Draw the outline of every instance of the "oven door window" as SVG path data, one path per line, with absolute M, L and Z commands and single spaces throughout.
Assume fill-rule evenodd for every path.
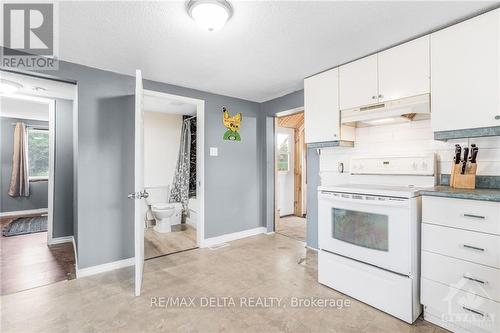
M 382 251 L 388 251 L 388 240 L 389 236 L 388 225 L 389 219 L 387 215 L 333 208 L 332 210 L 333 238 L 359 246 Z

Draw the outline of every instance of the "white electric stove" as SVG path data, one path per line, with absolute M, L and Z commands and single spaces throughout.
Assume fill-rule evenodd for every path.
M 409 323 L 414 322 L 421 312 L 419 297 L 419 274 L 421 203 L 419 192 L 421 188 L 404 183 L 425 176 L 430 186 L 434 183 L 435 160 L 433 155 L 418 158 L 420 169 L 416 168 L 413 162 L 416 158 L 371 158 L 362 168 L 361 172 L 359 167 L 354 175 L 366 175 L 370 180 L 371 184 L 347 184 L 331 186 L 319 186 L 318 191 L 319 255 L 318 270 L 319 282 L 382 310 Z M 351 165 L 361 165 L 360 160 L 351 161 Z M 378 179 L 376 175 L 380 175 L 380 183 L 374 183 Z M 389 181 L 392 185 L 382 184 Z

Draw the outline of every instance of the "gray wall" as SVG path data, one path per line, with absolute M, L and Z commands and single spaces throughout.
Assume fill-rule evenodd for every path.
M 260 118 L 260 107 L 258 103 L 198 91 L 151 81 L 145 81 L 144 88 L 152 90 L 181 95 L 205 100 L 205 237 L 208 238 L 259 227 L 265 225 L 262 219 L 261 187 L 262 169 L 261 170 L 262 152 Z M 227 107 L 231 115 L 241 112 L 243 115 L 241 131 L 241 142 L 224 141 L 222 137 L 226 130 L 222 123 L 222 106 Z M 209 147 L 218 147 L 218 157 L 209 156 Z
M 319 167 L 319 155 L 315 148 L 308 148 L 307 151 L 307 218 L 307 245 L 313 248 L 318 248 L 318 203 L 317 188 L 320 184 Z
M 278 98 L 262 103 L 261 108 L 262 114 L 267 117 L 266 124 L 264 160 L 262 166 L 265 171 L 263 178 L 264 208 L 266 212 L 265 219 L 268 231 L 274 230 L 274 131 L 274 124 L 271 123 L 274 116 L 280 112 L 289 110 L 304 106 L 304 91 L 300 90 Z M 318 248 L 318 234 L 317 187 L 320 183 L 319 172 L 319 156 L 315 149 L 307 149 L 307 238 L 306 242 L 309 247 Z
M 12 168 L 13 141 L 14 126 L 11 124 L 20 121 L 28 125 L 37 125 L 47 127 L 49 122 L 14 118 L 1 117 L 1 149 L 0 196 L 0 212 L 6 212 L 48 208 L 48 181 L 30 182 L 30 197 L 12 197 L 8 195 L 8 190 L 10 183 Z
M 63 237 L 73 235 L 73 102 L 70 100 L 57 99 L 55 107 L 55 165 L 54 170 L 55 174 L 54 178 L 54 205 L 53 228 L 53 237 Z
M 126 197 L 128 193 L 133 191 L 134 163 L 134 103 L 135 81 L 133 77 L 61 61 L 57 72 L 50 72 L 51 76 L 77 82 L 78 87 L 77 144 L 76 199 L 77 247 L 79 268 L 83 268 L 129 258 L 134 256 L 133 202 Z M 160 91 L 205 100 L 205 237 L 211 237 L 263 226 L 261 193 L 263 138 L 260 126 L 260 104 L 243 100 L 146 80 L 144 84 L 145 89 Z M 242 142 L 225 142 L 221 139 L 225 130 L 222 124 L 222 106 L 226 106 L 232 114 L 239 112 L 243 113 Z M 219 147 L 219 157 L 209 157 L 209 147 Z

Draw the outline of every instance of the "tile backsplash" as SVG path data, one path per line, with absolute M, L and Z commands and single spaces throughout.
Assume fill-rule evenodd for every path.
M 355 157 L 384 156 L 415 156 L 435 153 L 437 161 L 437 174 L 449 174 L 451 169 L 454 147 L 457 143 L 464 147 L 474 143 L 479 147 L 477 175 L 494 176 L 500 175 L 500 137 L 491 137 L 450 140 L 446 142 L 434 140 L 430 120 L 423 120 L 400 124 L 376 126 L 356 129 L 356 140 L 353 148 L 334 147 L 321 149 L 320 162 L 320 173 L 322 185 L 332 185 L 353 182 L 362 182 L 361 178 L 367 182 L 380 181 L 382 176 L 360 176 L 350 175 L 350 158 Z M 403 183 L 413 183 L 417 185 L 428 185 L 431 180 L 420 177 L 414 177 L 410 181 L 407 176 Z M 389 184 L 397 184 L 401 177 L 386 176 L 385 182 Z M 344 174 L 339 171 L 339 163 L 344 164 Z

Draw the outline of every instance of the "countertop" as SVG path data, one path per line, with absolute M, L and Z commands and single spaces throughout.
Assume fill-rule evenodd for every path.
M 452 188 L 448 186 L 435 186 L 435 187 L 419 191 L 422 196 L 432 196 L 454 198 L 487 201 L 500 202 L 500 189 L 460 189 Z

